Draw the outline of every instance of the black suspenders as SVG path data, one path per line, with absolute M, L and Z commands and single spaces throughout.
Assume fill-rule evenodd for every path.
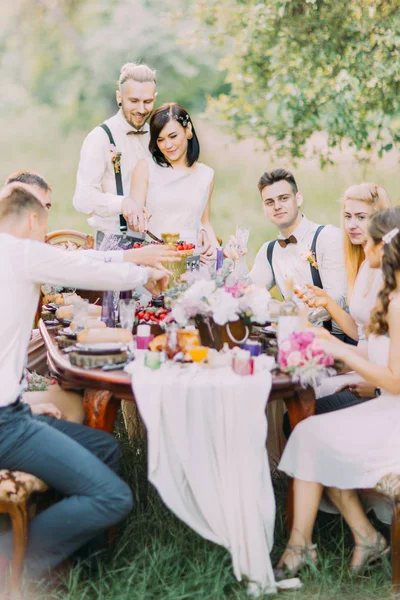
M 120 167 L 117 173 L 114 168 L 116 185 L 117 195 L 124 196 L 122 180 L 121 169 Z M 99 126 L 106 132 L 109 139 L 110 143 L 116 147 L 115 142 L 111 131 L 107 125 L 104 123 Z M 120 230 L 123 236 L 127 231 L 127 223 L 123 215 L 121 214 L 119 215 L 120 225 Z
M 272 261 L 274 248 L 277 241 L 278 240 L 274 240 L 268 243 L 267 250 L 267 259 L 269 263 L 275 282 L 281 295 L 283 295 L 276 282 L 276 280 Z M 319 270 L 314 267 L 310 264 L 311 275 L 312 277 L 313 285 L 322 289 L 323 289 L 322 281 L 320 275 Z M 317 229 L 314 235 L 311 246 L 310 251 L 314 253 L 315 259 L 317 262 L 317 257 L 316 248 L 317 240 L 321 232 L 325 226 L 321 224 Z M 331 320 L 323 322 L 324 327 L 331 332 L 332 326 Z

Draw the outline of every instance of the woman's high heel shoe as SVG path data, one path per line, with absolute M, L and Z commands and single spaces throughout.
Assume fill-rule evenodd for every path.
M 295 556 L 298 561 L 296 566 L 290 568 L 284 561 L 282 564 L 278 564 L 274 571 L 275 580 L 278 581 L 295 577 L 304 567 L 311 567 L 316 568 L 319 558 L 313 557 L 312 553 L 317 549 L 317 545 L 313 544 L 309 546 L 296 546 L 288 544 L 282 556 L 281 562 L 287 551 L 289 551 Z
M 389 554 L 391 549 L 386 540 L 382 535 L 378 534 L 377 538 L 376 543 L 372 545 L 357 544 L 354 546 L 363 550 L 362 560 L 357 564 L 350 566 L 350 572 L 354 575 L 360 575 L 368 565 L 370 565 L 385 556 Z

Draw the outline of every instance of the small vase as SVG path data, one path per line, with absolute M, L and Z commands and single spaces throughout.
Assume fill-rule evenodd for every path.
M 115 322 L 114 299 L 114 291 L 104 291 L 102 298 L 102 305 L 101 320 L 106 323 L 106 327 L 115 327 Z

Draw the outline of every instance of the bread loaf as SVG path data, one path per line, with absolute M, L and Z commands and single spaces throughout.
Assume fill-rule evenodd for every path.
M 73 319 L 73 305 L 68 305 L 66 306 L 61 306 L 56 312 L 56 318 L 61 319 Z M 89 304 L 89 316 L 92 317 L 97 317 L 97 318 L 101 317 L 101 306 Z
M 83 343 L 92 343 L 115 342 L 122 342 L 127 343 L 133 340 L 133 334 L 127 330 L 119 328 L 115 328 L 95 329 L 91 329 L 86 329 L 78 333 L 77 337 L 77 341 Z
M 104 329 L 106 328 L 106 324 L 98 318 L 89 318 L 86 323 L 85 328 L 86 329 L 93 329 L 91 328 L 98 329 Z M 73 321 L 70 326 L 72 330 L 76 330 L 76 326 L 74 322 Z

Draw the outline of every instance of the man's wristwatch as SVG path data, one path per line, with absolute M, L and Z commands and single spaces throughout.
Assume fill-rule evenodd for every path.
M 381 396 L 381 389 L 377 387 L 375 389 L 375 397 L 377 397 Z

